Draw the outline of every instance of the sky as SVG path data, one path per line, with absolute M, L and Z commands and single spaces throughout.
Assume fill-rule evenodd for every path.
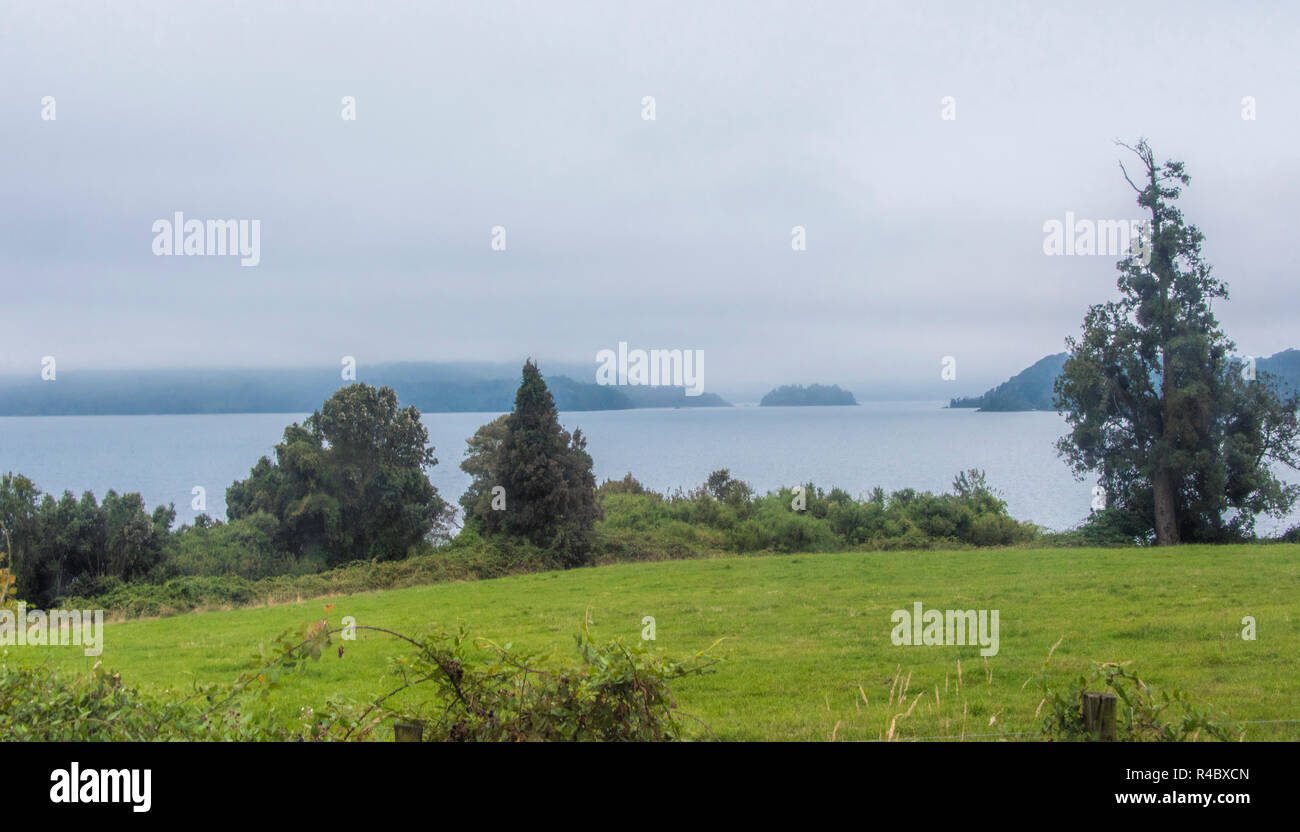
M 542 359 L 579 365 L 623 341 L 631 348 L 704 350 L 707 392 L 759 391 L 781 383 L 839 383 L 859 393 L 921 389 L 945 396 L 978 393 L 1054 351 L 1078 331 L 1088 305 L 1114 297 L 1115 257 L 1044 254 L 1045 221 L 1142 217 L 1117 164 L 1127 153 L 1113 141 L 1148 138 L 1159 157 L 1184 160 L 1192 179 L 1180 205 L 1206 235 L 1204 254 L 1233 294 L 1216 312 L 1240 354 L 1265 355 L 1300 344 L 1292 239 L 1300 193 L 1297 4 L 1207 3 L 788 3 L 65 3 L 4 1 L 0 15 L 0 374 L 39 374 L 43 357 L 55 356 L 59 369 L 337 366 L 345 354 L 360 362 Z M 244 267 L 237 256 L 157 256 L 155 222 L 180 212 L 187 218 L 258 220 L 260 262 Z M 955 358 L 956 381 L 940 380 L 944 356 Z M 793 248 L 795 226 L 805 230 L 806 249 Z

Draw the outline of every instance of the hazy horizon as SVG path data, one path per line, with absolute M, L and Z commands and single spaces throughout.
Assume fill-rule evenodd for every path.
M 84 369 L 333 367 L 350 354 L 363 366 L 404 361 L 511 361 L 526 354 L 578 366 L 622 340 L 639 349 L 702 349 L 707 357 L 705 392 L 759 391 L 785 383 L 837 383 L 863 397 L 872 389 L 934 390 L 937 398 L 979 394 L 1053 352 L 1078 331 L 1088 305 L 1114 297 L 1114 256 L 1045 256 L 1044 222 L 1141 218 L 1112 141 L 1149 138 L 1158 157 L 1183 160 L 1192 178 L 1180 206 L 1206 234 L 1205 255 L 1234 295 L 1215 309 L 1241 354 L 1268 355 L 1298 345 L 1291 312 L 1300 296 L 1290 257 L 1291 209 L 1300 199 L 1295 86 L 1287 73 L 1300 11 L 1292 6 L 1250 16 L 1212 4 L 1090 4 L 1085 8 L 952 4 L 727 4 L 613 8 L 517 4 L 429 9 L 411 3 L 355 10 L 234 2 L 206 8 L 145 3 L 120 8 L 15 4 L 0 31 L 0 163 L 9 197 L 0 209 L 0 374 L 39 374 L 42 356 L 56 356 L 60 374 Z M 186 218 L 259 220 L 258 265 L 243 267 L 236 256 L 156 256 L 154 223 L 180 211 Z M 942 357 L 957 359 L 957 381 L 939 381 Z M 792 250 L 793 227 L 806 229 L 806 250 Z M 505 228 L 505 250 L 492 250 L 495 227 Z
M 888 381 L 880 383 L 865 381 L 854 384 L 832 379 L 811 377 L 777 380 L 755 386 L 736 385 L 710 378 L 706 392 L 721 396 L 732 404 L 754 403 L 771 390 L 786 385 L 836 385 L 852 393 L 861 401 L 947 401 L 957 386 L 934 381 L 913 383 Z M 339 367 L 317 365 L 313 366 L 223 366 L 200 367 L 178 366 L 58 369 L 60 379 L 92 377 L 102 381 L 117 377 L 144 380 L 151 376 L 155 380 L 186 375 L 264 373 L 309 373 L 315 375 L 333 375 Z M 439 368 L 474 368 L 466 380 L 511 379 L 518 375 L 525 359 L 520 358 L 518 366 L 501 362 L 420 360 L 384 362 L 371 365 L 357 364 L 355 381 L 388 384 L 385 380 L 367 379 L 368 371 L 380 371 L 403 365 L 428 365 Z M 597 383 L 593 377 L 596 365 L 593 361 L 592 368 L 530 356 L 545 378 L 564 376 L 583 383 Z M 38 373 L 0 372 L 0 385 L 42 384 Z M 339 378 L 339 387 L 352 382 Z M 1000 379 L 986 386 L 994 386 L 1007 379 Z

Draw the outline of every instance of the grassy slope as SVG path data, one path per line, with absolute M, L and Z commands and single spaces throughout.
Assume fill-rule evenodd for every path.
M 1058 672 L 1084 673 L 1092 660 L 1127 661 L 1153 685 L 1179 687 L 1226 720 L 1300 719 L 1294 692 L 1300 648 L 1300 546 L 1274 545 L 1137 550 L 1009 550 L 828 554 L 716 559 L 612 566 L 467 583 L 436 585 L 271 607 L 108 624 L 103 660 L 129 683 L 152 689 L 185 688 L 191 679 L 228 680 L 244 668 L 257 646 L 287 627 L 323 615 L 323 604 L 332 601 L 331 625 L 344 615 L 411 634 L 432 622 L 450 629 L 465 621 L 481 636 L 574 657 L 572 637 L 586 608 L 591 609 L 597 637 L 639 638 L 642 615 L 657 617 L 657 646 L 680 654 L 728 637 L 714 652 L 727 659 L 715 675 L 678 684 L 681 708 L 704 719 L 724 739 L 828 739 L 838 722 L 840 739 L 880 739 L 900 709 L 888 705 L 894 673 L 910 678 L 907 706 L 922 692 L 911 716 L 898 722 L 903 738 L 1036 730 L 1039 693 L 1023 683 L 1038 670 L 1050 647 L 1064 635 L 1051 663 Z M 335 695 L 361 699 L 386 689 L 386 658 L 402 652 L 396 643 L 374 633 L 348 643 L 343 660 L 332 653 L 274 694 L 271 705 L 286 715 Z M 989 680 L 977 647 L 896 647 L 890 643 L 890 613 L 918 601 L 928 608 L 1000 609 L 1000 653 L 988 661 Z M 1300 739 L 1300 724 L 1248 726 L 1248 739 Z M 76 648 L 48 649 L 52 661 L 71 670 L 94 664 Z M 1257 641 L 1239 637 L 1245 614 L 1258 620 Z M 33 648 L 9 649 L 9 658 L 42 656 Z

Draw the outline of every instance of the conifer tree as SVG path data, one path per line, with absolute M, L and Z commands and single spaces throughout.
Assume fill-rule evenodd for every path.
M 1057 446 L 1078 475 L 1099 472 L 1111 515 L 1129 535 L 1162 543 L 1230 541 L 1251 535 L 1257 513 L 1285 516 L 1296 500 L 1298 488 L 1281 483 L 1270 464 L 1298 465 L 1297 397 L 1280 398 L 1264 378 L 1231 357 L 1235 346 L 1222 331 L 1210 305 L 1229 296 L 1227 288 L 1201 256 L 1203 232 L 1185 221 L 1175 202 L 1189 179 L 1181 162 L 1157 163 L 1150 147 L 1143 141 L 1130 148 L 1142 164 L 1137 183 L 1124 172 L 1149 220 L 1143 243 L 1118 263 L 1120 300 L 1093 306 L 1086 315 L 1081 338 L 1066 341 L 1071 352 L 1056 383 L 1057 409 L 1067 412 L 1071 431 Z
M 475 478 L 462 500 L 467 524 L 487 536 L 500 535 L 522 538 L 551 552 L 557 566 L 577 566 L 589 561 L 594 523 L 600 513 L 595 501 L 595 481 L 585 439 L 579 429 L 570 434 L 560 424 L 552 396 L 535 363 L 530 360 L 525 363 L 513 410 L 506 418 L 483 426 L 469 441 L 468 457 L 460 466 Z

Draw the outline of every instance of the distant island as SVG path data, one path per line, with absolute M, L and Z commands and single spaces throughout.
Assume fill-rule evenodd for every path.
M 858 405 L 852 393 L 842 389 L 837 385 L 828 385 L 813 384 L 806 387 L 799 385 L 784 385 L 769 392 L 760 400 L 760 406 L 797 406 Z
M 1054 411 L 1054 385 L 1069 355 L 1063 352 L 1044 357 L 1007 381 L 980 396 L 952 398 L 949 408 L 977 408 L 983 412 Z M 1255 372 L 1284 394 L 1300 391 L 1300 350 L 1289 349 L 1268 357 L 1255 359 Z M 1237 364 L 1242 365 L 1243 359 L 1235 359 Z
M 319 368 L 59 371 L 56 379 L 48 382 L 35 376 L 0 378 L 0 416 L 192 414 L 253 413 L 310 413 L 339 388 L 354 383 L 335 368 Z M 513 409 L 519 369 L 504 365 L 478 365 L 466 363 L 411 362 L 357 366 L 354 380 L 395 389 L 403 405 L 413 405 L 425 413 L 476 412 L 502 413 Z M 713 393 L 687 397 L 683 387 L 617 386 L 575 381 L 571 376 L 559 373 L 545 377 L 559 411 L 580 411 L 680 407 L 731 407 L 730 403 Z

